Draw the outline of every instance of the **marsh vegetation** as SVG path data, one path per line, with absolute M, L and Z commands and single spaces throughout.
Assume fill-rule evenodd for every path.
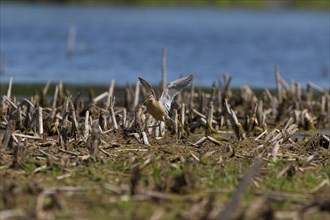
M 114 219 L 325 219 L 330 217 L 329 176 L 330 172 L 329 153 L 329 114 L 330 106 L 329 91 L 311 83 L 304 88 L 298 83 L 288 84 L 277 71 L 275 84 L 277 89 L 271 92 L 266 88 L 257 94 L 245 84 L 234 93 L 230 86 L 231 78 L 228 74 L 204 91 L 193 84 L 176 97 L 170 115 L 177 124 L 160 126 L 146 111 L 142 103 L 147 93 L 139 83 L 119 89 L 112 80 L 108 89 L 86 96 L 68 90 L 63 83 L 46 85 L 32 96 L 14 96 L 15 84 L 11 81 L 2 94 L 1 103 L 0 129 L 1 151 L 0 164 L 1 186 L 0 215 L 2 219 L 19 218 L 35 218 L 39 219 L 62 218 Z

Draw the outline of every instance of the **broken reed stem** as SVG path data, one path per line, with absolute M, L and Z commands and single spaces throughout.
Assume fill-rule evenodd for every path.
M 60 158 L 49 153 L 48 153 L 45 151 L 41 149 L 38 150 L 38 151 L 45 156 L 50 158 L 54 160 L 59 160 Z
M 221 146 L 221 143 L 212 137 L 211 136 L 207 136 L 207 140 L 208 140 L 215 144 L 219 146 Z
M 60 132 L 60 141 L 59 141 L 61 146 L 63 146 L 67 141 L 68 125 L 69 122 L 68 118 L 68 114 L 66 114 L 63 119 L 62 122 Z
M 63 104 L 62 113 L 62 119 L 60 133 L 60 141 L 59 141 L 61 146 L 62 146 L 67 142 L 68 134 L 69 116 L 70 112 L 69 111 L 69 104 L 71 99 L 71 95 L 70 97 L 65 97 L 64 106 Z
M 19 137 L 18 136 L 17 141 L 14 145 L 13 143 L 13 162 L 11 166 L 11 167 L 16 168 L 20 167 L 21 163 L 20 158 L 21 152 L 23 148 L 22 141 L 21 142 L 21 137 Z
M 288 121 L 286 123 L 283 129 L 284 130 L 286 130 L 289 126 L 290 125 L 292 124 L 294 120 L 293 119 L 291 116 Z
M 56 108 L 56 104 L 58 99 L 59 87 L 60 86 L 56 85 L 53 99 L 52 108 L 55 109 Z
M 154 136 L 154 137 L 159 138 L 161 137 L 160 133 L 160 129 L 159 126 L 160 128 L 160 123 L 158 123 L 155 119 L 153 128 Z
M 138 183 L 141 177 L 141 173 L 139 164 L 137 163 L 133 166 L 132 173 L 130 181 L 131 185 L 130 183 L 130 196 L 134 196 L 137 192 L 138 187 Z
M 112 80 L 109 87 L 107 99 L 106 105 L 106 109 L 109 109 L 110 105 L 111 97 L 113 96 L 115 84 L 115 80 Z
M 8 87 L 7 94 L 8 99 L 10 99 L 12 90 L 12 85 L 13 77 L 11 77 L 10 76 L 9 81 Z
M 60 81 L 58 85 L 58 91 L 59 89 L 58 93 L 58 97 L 59 103 L 62 103 L 64 97 L 62 96 L 64 96 L 63 85 L 63 81 Z
M 261 158 L 257 158 L 254 163 L 254 164 L 251 165 L 249 169 L 246 173 L 243 178 L 239 183 L 233 195 L 230 199 L 230 200 L 227 204 L 223 210 L 216 218 L 217 219 L 232 219 L 232 216 L 234 212 L 238 206 L 244 193 L 248 188 L 248 187 L 256 174 L 263 164 L 263 162 Z
M 77 157 L 78 155 L 79 157 L 80 153 L 77 153 L 73 152 L 60 148 L 59 147 L 59 151 L 72 155 Z
M 227 113 L 227 115 L 228 115 L 233 129 L 237 139 L 240 140 L 244 140 L 245 138 L 245 134 L 241 124 L 239 123 L 235 113 L 230 107 L 228 103 L 227 99 L 225 99 L 225 105 Z
M 99 146 L 101 142 L 101 131 L 100 131 L 98 122 L 97 121 L 92 124 L 92 131 L 90 136 L 88 140 L 88 147 L 91 156 L 96 156 L 98 154 L 99 150 Z
M 43 120 L 42 107 L 38 107 L 38 127 L 39 135 L 42 135 L 43 133 Z
M 224 88 L 225 86 L 224 91 L 227 92 L 228 92 L 230 83 L 232 78 L 228 73 L 226 73 L 223 75 L 224 85 L 225 85 Z
M 227 73 L 226 72 L 223 76 L 223 80 L 224 84 L 222 94 L 222 104 L 224 104 L 225 98 L 230 98 L 228 97 L 229 95 L 229 88 L 232 77 Z
M 89 136 L 90 125 L 89 124 L 89 111 L 87 110 L 85 114 L 85 118 L 84 129 L 83 137 L 86 142 Z
M 249 118 L 248 116 L 247 127 L 247 135 L 249 136 L 253 135 L 253 133 L 255 129 L 255 128 L 258 124 L 257 115 L 258 104 L 256 103 L 254 107 L 252 115 Z
M 164 90 L 165 89 L 167 84 L 166 79 L 166 66 L 167 52 L 166 48 L 163 48 L 162 51 L 162 70 L 161 68 L 162 72 L 161 70 L 162 74 L 162 90 Z
M 76 135 L 79 130 L 78 129 L 78 125 L 79 127 L 78 122 L 76 116 L 74 105 L 71 99 L 69 101 L 69 108 L 71 116 L 73 123 L 74 136 L 76 136 Z
M 186 106 L 183 102 L 182 105 L 181 110 L 180 121 L 183 126 L 185 123 L 185 118 Z
M 176 108 L 174 111 L 174 132 L 178 138 L 179 139 L 180 139 L 178 125 L 179 122 L 177 121 L 179 120 L 178 117 L 178 112 Z
M 267 146 L 269 150 L 270 150 L 273 152 L 271 153 L 273 161 L 276 161 L 277 159 L 278 152 L 280 147 L 285 141 L 290 140 L 290 137 L 298 131 L 298 126 L 295 124 L 291 124 L 293 120 L 291 117 L 287 122 L 285 126 L 282 130 L 283 131 L 277 131 L 279 130 L 275 129 L 268 134 L 265 138 L 264 142 L 266 143 L 261 146 Z M 266 133 L 267 132 L 264 132 L 256 138 L 254 139 L 256 140 Z
M 106 97 L 108 97 L 109 92 L 108 94 L 108 92 L 105 92 L 99 95 L 93 99 L 93 102 L 96 103 Z
M 213 102 L 215 94 L 215 84 L 213 84 L 212 89 L 212 91 L 210 99 L 208 104 L 207 119 L 207 129 L 206 127 L 207 131 L 209 129 L 213 130 L 212 122 L 213 120 L 213 113 L 214 109 Z
M 112 155 L 111 154 L 100 147 L 99 150 L 110 158 L 112 158 Z
M 27 103 L 33 108 L 35 107 L 33 103 L 29 100 L 26 98 L 22 99 Z
M 42 94 L 45 96 L 47 93 L 49 89 L 51 81 L 49 80 L 48 80 L 45 86 L 42 91 Z
M 314 90 L 322 94 L 325 92 L 322 88 L 310 81 L 307 82 L 307 87 L 313 88 Z
M 279 80 L 280 80 L 281 85 L 283 86 L 286 91 L 290 91 L 290 87 L 288 83 L 280 76 Z
M 7 101 L 10 105 L 16 109 L 17 109 L 17 105 L 13 102 L 10 100 L 11 99 L 6 96 L 2 96 L 3 99 Z
M 125 88 L 125 96 L 124 107 L 128 109 L 132 108 L 131 107 L 132 101 L 132 96 L 129 88 Z
M 118 129 L 118 125 L 116 119 L 114 109 L 115 97 L 111 97 L 110 105 L 109 114 L 110 121 L 114 129 Z
M 271 144 L 275 144 L 274 143 L 281 140 L 282 142 L 287 140 L 291 136 L 299 130 L 297 125 L 295 124 L 290 125 L 287 129 L 283 129 L 282 131 L 275 135 L 275 133 L 276 129 L 268 135 L 267 136 L 265 139 L 265 141 Z
M 0 219 L 4 219 L 2 220 L 9 219 L 27 219 L 28 217 L 27 213 L 24 210 L 20 209 L 10 209 L 6 210 L 1 210 L 0 213 Z
M 195 84 L 194 86 L 195 82 L 195 78 L 193 73 L 192 75 L 193 75 L 191 82 L 191 86 L 190 99 L 190 105 L 189 103 L 190 108 L 193 108 L 194 106 L 195 89 L 194 91 Z
M 326 102 L 327 104 L 326 100 L 326 96 L 324 94 L 321 98 L 321 113 L 323 116 L 326 112 Z
M 203 92 L 201 90 L 199 93 L 199 110 L 198 108 L 199 112 L 204 113 L 205 98 L 205 96 Z
M 15 122 L 11 120 L 10 120 L 7 125 L 4 135 L 1 142 L 0 149 L 0 156 L 1 156 L 3 151 L 5 151 L 10 141 L 11 136 L 15 128 Z
M 31 114 L 31 109 L 34 108 L 30 106 L 32 105 L 28 105 L 26 111 L 26 116 L 25 116 L 23 124 L 26 129 L 30 129 L 31 127 L 31 123 L 32 119 Z
M 202 146 L 201 145 L 207 140 L 207 137 L 205 136 L 203 137 L 193 144 L 191 145 L 198 148 Z
M 212 122 L 213 120 L 213 112 L 214 110 L 213 103 L 210 103 L 209 110 L 208 108 L 207 123 L 208 127 L 213 130 Z
M 277 156 L 279 148 L 280 148 L 280 144 L 282 144 L 282 141 L 279 141 L 275 142 L 275 143 L 272 150 L 272 158 L 274 162 L 277 160 Z
M 139 80 L 136 82 L 135 93 L 133 107 L 134 111 L 136 109 L 139 103 L 140 89 L 140 82 Z
M 122 113 L 122 124 L 121 126 L 124 130 L 127 126 L 126 124 L 127 122 L 127 112 L 126 108 L 123 108 Z
M 148 140 L 146 132 L 143 131 L 142 134 L 142 138 L 144 146 L 145 145 L 150 146 L 150 144 Z
M 22 118 L 22 114 L 21 110 L 22 108 L 23 107 L 19 106 L 16 111 L 16 128 L 17 130 L 21 130 L 23 127 Z
M 102 130 L 106 130 L 107 128 L 107 112 L 103 109 L 100 110 L 99 123 Z
M 264 101 L 260 100 L 257 105 L 256 115 L 258 124 L 263 130 L 267 130 L 266 129 L 267 126 L 265 122 L 266 118 L 266 114 L 263 109 L 263 102 Z
M 20 137 L 33 140 L 40 140 L 43 138 L 36 136 L 26 135 L 18 133 L 13 133 L 13 135 L 12 133 L 13 137 Z
M 275 76 L 276 86 L 278 98 L 279 103 L 282 103 L 282 99 L 281 88 L 280 80 L 279 67 L 277 63 L 275 66 Z
M 165 134 L 165 122 L 161 121 L 159 123 L 159 128 L 158 126 L 159 130 L 159 137 L 163 137 Z
M 254 139 L 256 141 L 266 134 L 268 132 L 266 130 L 264 131 L 258 136 Z

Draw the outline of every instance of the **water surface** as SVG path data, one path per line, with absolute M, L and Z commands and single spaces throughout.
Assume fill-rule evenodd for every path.
M 120 84 L 136 81 L 139 75 L 154 83 L 158 82 L 161 74 L 161 49 L 167 47 L 167 67 L 168 79 L 172 80 L 183 74 L 195 73 L 198 85 L 211 85 L 212 81 L 226 72 L 233 76 L 232 85 L 237 86 L 244 84 L 256 87 L 274 87 L 274 64 L 279 64 L 281 73 L 287 81 L 293 79 L 305 85 L 306 81 L 311 81 L 323 87 L 329 87 L 329 12 L 277 10 L 256 11 L 246 10 L 222 10 L 214 8 L 156 8 L 104 7 L 19 5 L 1 4 L 0 15 L 1 35 L 1 52 L 7 53 L 7 72 L 0 77 L 2 82 L 8 81 L 9 76 L 13 76 L 16 83 L 41 82 L 62 80 L 66 83 L 95 83 L 108 84 L 112 78 Z M 75 49 L 71 59 L 67 59 L 65 55 L 68 30 L 70 26 L 75 26 L 77 30 Z

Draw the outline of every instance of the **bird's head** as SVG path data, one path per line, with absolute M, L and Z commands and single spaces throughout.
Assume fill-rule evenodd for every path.
M 149 95 L 146 99 L 143 104 L 145 105 L 151 102 L 155 101 L 155 99 L 154 95 Z

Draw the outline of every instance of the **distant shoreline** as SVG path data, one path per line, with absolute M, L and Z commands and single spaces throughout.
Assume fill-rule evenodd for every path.
M 81 94 L 83 96 L 96 96 L 109 90 L 110 81 L 109 84 L 77 84 L 67 83 L 63 82 L 64 91 L 69 91 L 73 95 Z M 41 93 L 47 83 L 17 83 L 13 82 L 12 89 L 12 94 L 15 96 L 24 96 L 22 97 L 32 96 Z M 275 87 L 255 87 L 246 85 L 250 87 L 257 97 L 261 96 L 266 89 L 270 91 L 273 95 L 277 92 Z M 115 94 L 122 97 L 125 93 L 125 89 L 129 86 L 121 84 L 115 84 Z M 0 82 L 0 95 L 6 95 L 8 87 L 8 83 L 4 83 Z M 48 96 L 52 96 L 54 94 L 55 88 L 58 83 L 53 82 L 49 85 L 49 89 L 47 93 Z M 201 86 L 195 85 L 195 91 L 204 90 L 202 91 L 211 92 L 212 86 Z M 240 92 L 240 87 L 244 85 L 238 86 L 229 86 L 234 95 L 238 95 Z M 136 88 L 134 83 L 131 83 L 129 85 L 132 89 Z M 158 88 L 157 85 L 154 85 L 154 88 Z M 190 91 L 190 87 L 185 89 Z
M 328 0 L 317 0 L 313 1 L 307 0 L 263 0 L 255 1 L 243 0 L 239 1 L 223 0 L 216 0 L 194 1 L 187 1 L 183 2 L 179 0 L 173 0 L 169 1 L 157 0 L 148 1 L 142 0 L 125 0 L 121 1 L 111 0 L 97 0 L 92 2 L 88 1 L 80 0 L 62 0 L 58 1 L 52 0 L 3 0 L 0 4 L 26 4 L 55 5 L 66 5 L 70 6 L 74 5 L 89 6 L 99 6 L 103 5 L 112 6 L 133 6 L 156 7 L 215 7 L 223 9 L 231 9 L 235 8 L 250 9 L 290 9 L 319 10 L 323 10 L 330 11 L 330 4 Z
M 84 96 L 88 96 L 90 92 L 97 95 L 109 90 L 109 85 L 105 84 L 72 84 L 63 82 L 64 90 L 70 91 L 70 93 L 75 94 L 80 93 Z M 31 96 L 40 93 L 44 87 L 45 87 L 46 83 L 17 83 L 13 82 L 12 89 L 12 94 L 16 96 Z M 254 91 L 257 96 L 263 92 L 266 89 L 270 90 L 271 93 L 275 92 L 275 88 L 264 87 L 249 87 Z M 115 93 L 120 94 L 124 94 L 126 86 L 121 84 L 115 86 Z M 1 96 L 6 94 L 8 87 L 8 83 L 0 83 L 0 92 Z M 48 91 L 47 95 L 53 95 L 55 90 L 56 83 L 51 83 Z M 196 91 L 200 90 L 211 90 L 211 86 L 195 86 Z M 232 86 L 231 88 L 234 93 L 239 92 L 241 86 Z M 134 88 L 136 84 L 129 84 Z M 187 88 L 188 91 L 191 88 Z

